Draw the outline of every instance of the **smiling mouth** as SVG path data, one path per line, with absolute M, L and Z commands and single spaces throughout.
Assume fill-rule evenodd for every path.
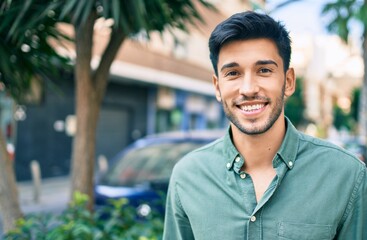
M 265 107 L 266 105 L 266 103 L 258 103 L 256 104 L 252 104 L 248 105 L 250 104 L 244 105 L 238 105 L 238 109 L 239 108 L 243 111 L 251 113 L 249 112 L 255 112 Z

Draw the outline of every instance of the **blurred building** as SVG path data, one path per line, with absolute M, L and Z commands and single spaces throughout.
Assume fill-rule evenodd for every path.
M 304 93 L 306 108 L 304 117 L 310 122 L 322 130 L 321 136 L 326 138 L 329 129 L 333 127 L 333 106 L 337 106 L 346 111 L 349 111 L 351 106 L 351 95 L 353 90 L 361 85 L 363 76 L 363 58 L 362 60 L 360 49 L 356 43 L 352 41 L 348 45 L 341 40 L 338 36 L 332 35 L 321 35 L 299 34 L 292 36 L 293 44 L 292 64 L 296 70 L 296 74 L 302 77 L 305 91 Z M 310 132 L 308 133 L 317 135 L 317 133 Z
M 183 131 L 191 129 L 216 128 L 222 128 L 228 124 L 219 104 L 215 98 L 212 82 L 212 71 L 207 43 L 209 35 L 217 23 L 234 13 L 262 5 L 263 1 L 232 0 L 226 1 L 210 0 L 218 7 L 219 12 L 213 12 L 206 9 L 199 8 L 207 24 L 198 23 L 194 26 L 190 26 L 190 35 L 174 29 L 174 36 L 167 31 L 162 34 L 152 33 L 149 42 L 146 35 L 141 34 L 124 42 L 111 68 L 110 81 L 102 105 L 97 132 L 96 156 L 102 155 L 109 158 L 136 139 L 145 135 L 167 131 Z M 28 104 L 12 107 L 6 118 L 2 123 L 7 119 L 11 119 L 9 126 L 14 129 L 8 139 L 15 145 L 15 167 L 18 180 L 27 180 L 32 177 L 28 166 L 33 159 L 40 162 L 43 177 L 51 177 L 69 174 L 72 139 L 75 131 L 74 88 L 73 76 L 65 74 L 61 79 L 55 79 L 56 87 L 42 83 L 35 84 Z M 92 65 L 98 63 L 102 51 L 109 36 L 110 20 L 101 19 L 95 24 L 94 55 Z M 74 52 L 73 46 L 56 46 L 57 50 L 73 56 Z M 73 35 L 71 26 L 62 25 L 63 30 Z

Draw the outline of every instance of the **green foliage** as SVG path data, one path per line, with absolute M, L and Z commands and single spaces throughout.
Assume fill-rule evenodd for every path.
M 60 16 L 60 20 L 72 23 L 76 26 L 82 25 L 92 13 L 96 13 L 100 17 L 107 19 L 113 19 L 114 23 L 113 28 L 121 30 L 127 37 L 142 31 L 148 34 L 151 31 L 162 31 L 168 27 L 178 28 L 186 31 L 188 23 L 193 23 L 197 20 L 202 22 L 203 20 L 199 13 L 197 6 L 192 0 L 127 0 L 123 1 L 115 0 L 82 1 L 78 0 L 54 0 L 55 4 L 60 4 L 62 7 Z M 198 0 L 200 4 L 208 8 L 215 9 L 210 3 L 204 0 Z
M 287 101 L 285 107 L 285 114 L 291 121 L 295 126 L 299 127 L 304 121 L 304 111 L 305 107 L 303 93 L 303 79 L 301 78 L 297 78 L 296 84 L 296 88 L 294 93 Z
M 348 25 L 351 19 L 355 18 L 357 13 L 360 8 L 357 4 L 355 0 L 336 0 L 338 1 L 328 3 L 323 7 L 322 14 L 330 16 L 330 22 L 327 27 L 329 31 L 338 34 L 344 41 L 348 42 L 349 31 L 349 27 Z
M 34 77 L 50 80 L 59 78 L 60 69 L 67 69 L 71 71 L 70 60 L 66 57 L 59 54 L 53 47 L 57 44 L 62 45 L 64 40 L 71 40 L 57 29 L 57 23 L 62 22 L 71 23 L 76 26 L 83 25 L 89 17 L 93 16 L 93 20 L 100 17 L 113 20 L 113 30 L 129 37 L 143 32 L 149 38 L 149 31 L 162 31 L 168 28 L 178 28 L 186 31 L 188 24 L 203 20 L 199 13 L 198 6 L 193 0 L 104 0 L 54 0 L 50 1 L 38 0 L 8 0 L 0 2 L 0 82 L 4 83 L 7 91 L 11 94 L 13 98 L 20 101 L 30 87 L 30 83 Z M 199 4 L 212 9 L 216 9 L 212 5 L 204 0 L 198 0 Z M 50 40 L 57 43 L 51 44 Z
M 353 132 L 353 131 L 357 130 L 358 115 L 359 111 L 360 90 L 359 87 L 352 92 L 352 101 L 350 109 L 350 111 L 346 112 L 342 109 L 336 105 L 333 110 L 334 126 L 339 130 L 343 128 Z
M 353 90 L 352 95 L 351 112 L 351 117 L 357 122 L 359 118 L 359 112 L 360 100 L 361 88 L 357 88 Z
M 5 86 L 8 93 L 16 100 L 21 101 L 29 89 L 31 81 L 35 78 L 49 80 L 60 75 L 60 69 L 66 69 L 71 70 L 68 58 L 62 56 L 57 53 L 52 45 L 50 40 L 60 43 L 61 40 L 70 40 L 58 31 L 56 27 L 57 20 L 55 17 L 55 9 L 56 5 L 50 4 L 45 6 L 44 1 L 38 0 L 16 1 L 9 0 L 0 4 L 0 80 Z
M 15 229 L 9 232 L 5 237 L 6 240 L 26 240 L 80 240 L 124 239 L 127 240 L 157 240 L 162 238 L 163 226 L 163 220 L 157 213 L 152 213 L 143 220 L 138 216 L 135 209 L 127 205 L 127 199 L 112 200 L 110 205 L 91 213 L 87 208 L 88 196 L 77 192 L 74 195 L 73 201 L 65 211 L 58 216 L 53 216 L 49 214 L 35 214 L 26 216 L 18 221 Z
M 334 120 L 333 125 L 339 130 L 343 129 L 343 128 L 348 130 L 350 131 L 354 130 L 356 123 L 356 122 L 351 115 L 351 114 L 346 112 L 342 109 L 336 105 L 333 110 Z

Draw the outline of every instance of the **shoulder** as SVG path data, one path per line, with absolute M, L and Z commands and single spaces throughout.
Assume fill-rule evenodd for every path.
M 324 140 L 307 135 L 300 132 L 299 135 L 299 139 L 300 141 L 298 153 L 300 157 L 305 156 L 313 160 L 319 160 L 325 163 L 330 163 L 334 165 L 342 167 L 346 167 L 357 168 L 362 169 L 366 167 L 364 163 L 353 154 L 344 149 L 343 148 L 325 140 Z

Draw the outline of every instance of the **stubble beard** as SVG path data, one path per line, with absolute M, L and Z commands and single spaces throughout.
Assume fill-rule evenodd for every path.
M 247 127 L 243 124 L 241 124 L 240 120 L 231 112 L 229 107 L 227 103 L 224 101 L 222 101 L 223 109 L 225 114 L 229 121 L 233 124 L 243 133 L 249 135 L 256 135 L 264 133 L 268 131 L 274 124 L 277 120 L 281 114 L 283 109 L 284 103 L 284 101 L 285 83 L 282 88 L 281 94 L 277 97 L 275 101 L 275 105 L 271 112 L 269 117 L 266 121 L 262 126 L 256 126 L 257 119 L 256 118 L 251 120 L 250 121 L 252 125 L 251 127 Z M 269 102 L 270 105 L 273 102 Z

